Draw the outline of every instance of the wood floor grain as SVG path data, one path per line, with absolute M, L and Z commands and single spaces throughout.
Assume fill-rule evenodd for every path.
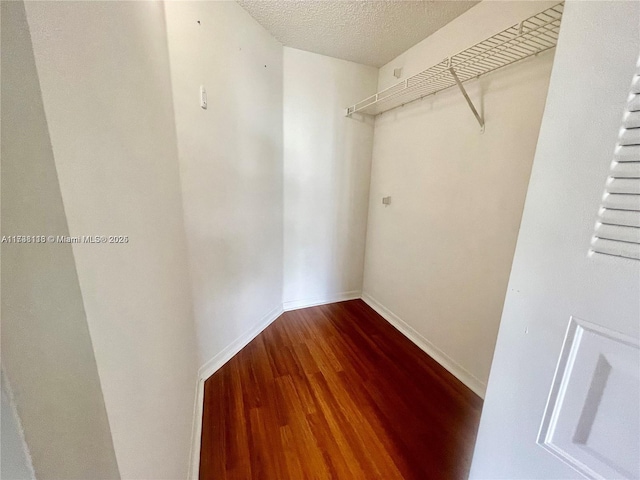
M 310 479 L 421 479 L 453 480 L 467 478 L 482 405 L 482 400 L 390 325 L 360 299 L 285 313 L 206 381 L 199 477 L 204 480 L 239 479 L 299 480 Z

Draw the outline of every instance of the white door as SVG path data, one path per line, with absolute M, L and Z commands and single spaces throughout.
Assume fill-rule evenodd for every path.
M 508 289 L 470 476 L 474 479 L 640 478 L 640 353 L 638 346 L 640 326 L 640 87 L 638 59 L 640 51 L 640 2 L 598 2 L 574 1 L 566 3 L 560 37 Z

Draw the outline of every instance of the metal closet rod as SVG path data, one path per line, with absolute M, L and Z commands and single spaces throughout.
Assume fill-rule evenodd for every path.
M 421 72 L 391 86 L 347 108 L 346 115 L 350 116 L 356 113 L 376 115 L 457 85 L 476 119 L 484 132 L 484 121 L 463 86 L 464 82 L 481 76 L 511 64 L 555 47 L 557 42 L 563 10 L 564 1 L 556 5 L 526 19 L 436 64 Z

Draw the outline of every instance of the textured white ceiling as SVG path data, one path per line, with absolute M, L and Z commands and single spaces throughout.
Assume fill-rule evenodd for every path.
M 370 0 L 348 1 L 313 0 L 237 0 L 240 5 L 278 40 L 286 46 L 378 67 L 384 65 L 404 51 L 430 35 L 477 3 L 476 1 L 410 1 Z

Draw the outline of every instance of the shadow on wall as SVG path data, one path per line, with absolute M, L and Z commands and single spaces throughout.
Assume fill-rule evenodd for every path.
M 93 479 L 120 478 L 77 275 L 71 244 L 35 243 L 28 244 L 2 243 L 2 364 L 12 388 L 16 407 L 37 478 Z M 69 235 L 25 12 L 23 2 L 1 2 L 1 37 L 3 53 L 1 63 L 2 102 L 1 107 L 2 134 L 1 143 L 1 232 L 3 236 L 26 235 Z M 9 438 L 2 435 L 2 450 Z
M 369 183 L 374 119 L 359 114 L 346 118 L 345 106 L 376 91 L 377 69 L 308 52 L 285 47 L 284 60 L 284 261 L 284 309 L 359 296 L 362 289 L 362 278 L 369 193 Z
M 204 367 L 263 321 L 265 316 L 282 305 L 282 46 L 234 2 L 165 2 L 165 11 L 185 224 L 200 366 Z M 208 109 L 202 109 L 193 94 L 202 84 L 209 93 Z

